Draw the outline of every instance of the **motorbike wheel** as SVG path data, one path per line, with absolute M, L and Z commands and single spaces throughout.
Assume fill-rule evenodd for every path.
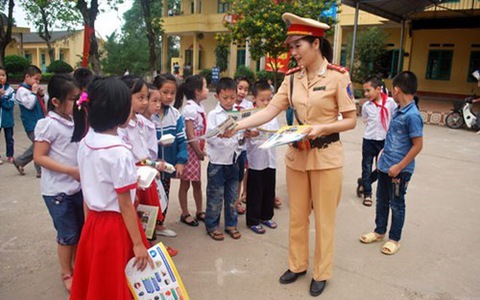
M 462 127 L 464 123 L 462 114 L 458 112 L 450 112 L 446 117 L 445 122 L 447 126 L 448 127 L 454 129 L 458 129 Z

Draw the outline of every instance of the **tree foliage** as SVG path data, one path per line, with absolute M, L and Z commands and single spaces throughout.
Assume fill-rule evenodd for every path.
M 52 44 L 52 38 L 51 31 L 55 28 L 60 28 L 70 30 L 81 24 L 81 17 L 79 12 L 75 7 L 75 3 L 71 1 L 32 0 L 22 0 L 21 3 L 27 15 L 27 19 L 35 28 L 38 32 L 39 36 L 46 42 L 49 56 L 51 62 L 55 61 L 55 53 Z
M 228 57 L 230 50 L 229 51 L 231 40 L 231 35 L 229 34 L 220 34 L 220 33 L 215 35 L 215 38 L 217 42 L 217 45 L 215 49 L 216 66 L 219 67 L 220 71 L 221 72 L 225 71 L 228 67 Z
M 354 57 L 355 65 L 353 75 L 353 81 L 356 82 L 362 83 L 367 77 L 380 74 L 384 68 L 382 65 L 384 56 L 386 51 L 385 46 L 387 35 L 385 31 L 378 27 L 369 27 L 368 29 L 358 32 Z M 347 45 L 348 60 L 351 55 L 352 39 L 353 39 L 350 35 L 348 46 Z
M 142 8 L 144 25 L 145 25 L 145 31 L 148 43 L 149 55 L 149 64 L 150 72 L 152 75 L 157 68 L 156 61 L 156 49 L 158 46 L 160 39 L 159 37 L 163 34 L 162 23 L 163 19 L 161 18 L 162 8 L 162 1 L 146 0 L 139 0 Z
M 12 28 L 14 23 L 13 16 L 14 0 L 0 0 L 0 8 L 2 12 L 6 8 L 8 9 L 7 20 L 7 24 L 4 24 L 4 19 L 0 17 L 0 66 L 4 67 L 4 61 L 6 49 L 7 45 L 12 41 Z
M 4 66 L 8 73 L 14 74 L 23 73 L 30 63 L 27 59 L 21 56 L 15 55 L 9 55 L 4 57 Z
M 224 0 L 229 3 L 232 10 L 228 12 L 236 17 L 236 21 L 231 23 L 225 23 L 225 26 L 231 31 L 233 40 L 240 41 L 248 40 L 250 55 L 255 60 L 268 55 L 276 61 L 279 56 L 287 50 L 284 44 L 287 29 L 282 17 L 283 12 L 292 12 L 300 16 L 315 19 L 319 19 L 320 13 L 325 10 L 329 9 L 337 0 L 327 0 L 323 1 L 313 0 Z M 322 17 L 322 21 L 330 24 L 334 23 L 332 19 Z M 271 67 L 275 72 L 278 70 L 275 62 Z
M 57 61 L 53 61 L 47 68 L 47 72 L 58 74 L 63 73 L 68 73 L 73 72 L 73 68 L 69 64 L 65 62 L 60 60 L 55 60 Z

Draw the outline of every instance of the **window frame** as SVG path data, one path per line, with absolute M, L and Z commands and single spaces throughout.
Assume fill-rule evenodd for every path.
M 425 78 L 427 80 L 431 80 L 450 81 L 451 77 L 453 61 L 454 50 L 452 49 L 429 49 L 428 52 L 426 71 Z M 445 55 L 450 55 L 450 59 L 448 69 L 448 75 L 444 77 L 434 76 L 431 65 L 431 60 L 432 56 L 434 53 L 438 53 L 439 57 L 438 58 L 441 64 L 443 59 L 444 54 Z

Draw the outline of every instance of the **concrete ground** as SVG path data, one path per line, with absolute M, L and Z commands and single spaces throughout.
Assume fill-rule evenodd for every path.
M 478 255 L 480 219 L 480 193 L 478 175 L 480 164 L 480 137 L 471 131 L 429 125 L 425 126 L 424 148 L 417 160 L 417 166 L 407 193 L 407 215 L 401 249 L 393 256 L 383 255 L 380 251 L 381 244 L 364 245 L 358 241 L 359 235 L 373 230 L 375 208 L 363 206 L 355 194 L 356 180 L 360 174 L 361 148 L 363 125 L 359 122 L 356 129 L 342 134 L 345 156 L 343 195 L 337 215 L 336 245 L 334 275 L 321 298 L 330 299 L 480 299 L 480 259 Z M 278 278 L 287 269 L 288 245 L 288 202 L 285 183 L 283 157 L 285 146 L 278 148 L 277 193 L 284 201 L 282 208 L 275 211 L 279 229 L 267 231 L 266 235 L 257 235 L 245 227 L 245 217 L 239 216 L 239 228 L 244 236 L 238 241 L 228 237 L 222 242 L 216 242 L 206 235 L 204 227 L 191 228 L 179 222 L 180 211 L 176 195 L 179 183 L 173 180 L 171 201 L 166 223 L 168 227 L 178 232 L 178 237 L 162 239 L 165 243 L 181 250 L 174 260 L 191 299 L 259 300 L 280 299 L 309 299 L 308 290 L 312 272 L 290 285 L 279 285 Z M 12 165 L 4 163 L 0 169 L 0 299 L 67 299 L 60 277 L 56 254 L 55 233 L 51 220 L 40 194 L 39 181 L 31 164 L 26 167 L 27 176 L 20 176 Z M 29 145 L 18 116 L 18 107 L 15 131 L 15 150 L 18 155 Z M 212 96 L 205 103 L 208 111 L 215 103 Z M 4 141 L 1 137 L 0 150 L 4 158 Z M 312 250 L 314 233 L 312 224 L 310 245 Z M 190 202 L 191 213 L 195 213 L 193 198 Z

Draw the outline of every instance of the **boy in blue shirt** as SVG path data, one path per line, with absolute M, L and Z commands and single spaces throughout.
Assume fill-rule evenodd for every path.
M 423 121 L 414 101 L 413 97 L 417 90 L 417 79 L 415 74 L 409 71 L 405 71 L 398 74 L 393 80 L 393 88 L 392 92 L 394 100 L 399 106 L 393 116 L 386 137 L 384 149 L 378 162 L 379 175 L 378 180 L 375 227 L 374 231 L 360 237 L 360 241 L 367 244 L 383 240 L 386 232 L 390 208 L 392 212 L 392 222 L 389 233 L 389 240 L 383 245 L 381 252 L 388 255 L 395 254 L 398 250 L 405 218 L 405 195 L 408 184 L 414 171 L 415 163 L 414 159 L 420 152 L 423 146 Z

